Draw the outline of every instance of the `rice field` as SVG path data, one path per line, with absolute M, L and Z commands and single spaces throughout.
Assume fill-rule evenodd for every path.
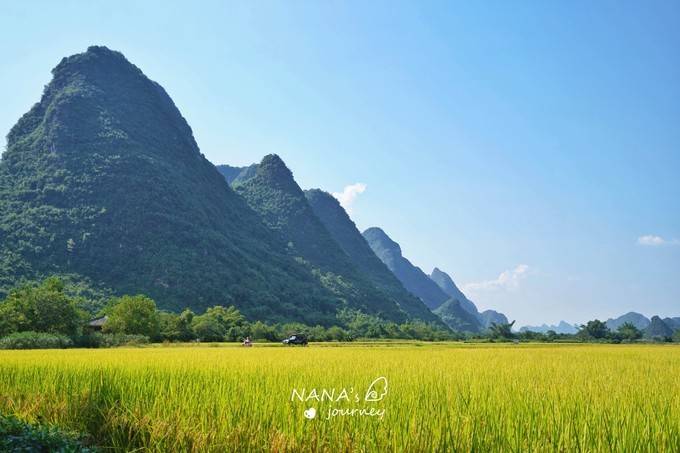
M 90 350 L 0 351 L 0 412 L 89 433 L 99 445 L 119 451 L 296 451 L 381 451 L 492 451 L 515 452 L 538 451 L 627 451 L 680 452 L 680 347 L 671 345 L 492 345 L 394 343 L 341 346 L 313 345 L 303 349 L 258 345 L 252 348 L 191 346 Z

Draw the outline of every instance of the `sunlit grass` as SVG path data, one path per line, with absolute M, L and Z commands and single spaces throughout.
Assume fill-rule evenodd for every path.
M 306 348 L 258 347 L 251 348 L 198 346 L 95 350 L 0 351 L 0 412 L 17 414 L 28 421 L 41 420 L 92 434 L 99 443 L 122 450 L 138 447 L 154 451 L 519 451 L 680 451 L 680 348 L 676 346 L 634 345 L 500 345 L 419 344 L 394 342 L 387 345 L 376 343 L 337 347 L 314 345 Z M 360 402 L 291 402 L 291 389 L 352 389 L 362 397 Z M 385 409 L 384 419 L 362 416 L 325 418 L 329 408 L 373 407 Z M 379 375 L 389 380 L 389 392 L 383 401 L 372 403 L 362 401 L 366 387 Z M 304 419 L 303 410 L 314 406 L 319 413 L 315 420 Z

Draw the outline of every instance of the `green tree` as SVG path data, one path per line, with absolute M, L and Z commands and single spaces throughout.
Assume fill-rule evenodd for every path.
M 276 329 L 272 326 L 270 326 L 260 321 L 257 321 L 250 326 L 250 335 L 253 339 L 271 341 L 277 341 L 278 338 L 276 333 Z
M 179 316 L 178 322 L 179 340 L 184 341 L 189 341 L 195 338 L 195 336 L 192 328 L 192 324 L 195 314 L 189 309 L 185 309 Z
M 378 318 L 358 311 L 345 310 L 338 315 L 340 319 L 344 321 L 350 333 L 353 338 L 378 338 L 385 337 L 386 333 L 384 327 L 384 322 Z
M 162 340 L 177 341 L 189 341 L 195 338 L 192 328 L 192 322 L 195 314 L 189 309 L 185 309 L 181 314 L 161 311 L 159 314 L 160 330 L 160 337 Z
M 585 325 L 581 325 L 578 334 L 578 336 L 584 339 L 603 339 L 608 337 L 611 333 L 609 329 L 604 322 L 597 319 L 589 321 Z
M 327 341 L 327 332 L 324 327 L 320 325 L 315 326 L 310 328 L 308 333 L 310 341 Z
M 627 322 L 617 328 L 617 333 L 623 340 L 627 340 L 632 341 L 642 338 L 643 334 L 635 325 L 629 322 Z
M 494 339 L 510 339 L 514 338 L 514 334 L 512 332 L 512 327 L 515 323 L 515 319 L 510 323 L 502 323 L 498 324 L 493 321 L 489 327 L 489 336 Z
M 245 322 L 245 317 L 240 312 L 240 311 L 233 306 L 226 307 L 220 306 L 215 306 L 207 309 L 205 314 L 213 317 L 223 324 L 226 329 L 237 326 L 242 326 Z
M 536 332 L 529 330 L 525 331 L 518 334 L 518 336 L 521 340 L 532 341 L 546 341 L 547 338 L 546 335 L 540 332 Z
M 205 314 L 197 316 L 193 319 L 192 326 L 194 333 L 199 340 L 209 342 L 224 341 L 226 333 L 226 329 L 215 317 Z
M 0 304 L 0 337 L 15 332 L 33 331 L 74 336 L 80 333 L 85 316 L 84 312 L 78 308 L 74 299 L 67 296 L 64 291 L 64 283 L 58 278 L 52 277 L 45 280 L 38 286 L 26 285 L 11 291 L 6 300 Z
M 226 307 L 220 306 L 209 307 L 204 314 L 193 318 L 192 326 L 195 334 L 201 341 L 235 341 L 239 340 L 247 334 L 248 326 L 244 316 L 233 306 Z
M 349 334 L 340 327 L 338 326 L 332 326 L 327 329 L 327 337 L 329 341 L 347 341 L 349 338 Z
M 307 335 L 308 333 L 309 327 L 301 323 L 286 323 L 281 325 L 278 333 L 281 338 L 286 338 L 294 334 L 300 334 Z
M 119 298 L 114 299 L 105 310 L 108 319 L 102 328 L 105 332 L 129 334 L 144 335 L 154 339 L 158 339 L 160 334 L 160 317 L 154 301 L 146 296 L 142 295 L 130 296 L 126 295 Z
M 548 330 L 546 333 L 545 338 L 546 336 L 546 341 L 550 342 L 554 342 L 558 337 L 558 334 L 553 330 Z
M 160 311 L 159 316 L 160 338 L 163 340 L 178 341 L 180 336 L 179 325 L 179 315 L 175 313 Z

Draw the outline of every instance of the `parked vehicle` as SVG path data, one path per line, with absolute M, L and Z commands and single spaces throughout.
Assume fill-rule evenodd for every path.
M 283 344 L 288 345 L 299 345 L 306 346 L 308 345 L 308 341 L 305 335 L 295 334 L 283 340 Z

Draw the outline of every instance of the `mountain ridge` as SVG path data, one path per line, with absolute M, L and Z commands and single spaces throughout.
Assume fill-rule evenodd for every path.
M 563 320 L 556 325 L 551 325 L 543 324 L 539 326 L 524 326 L 519 329 L 520 332 L 526 332 L 528 331 L 540 333 L 546 333 L 551 330 L 558 334 L 575 334 L 579 331 L 575 326 L 570 324 Z
M 334 296 L 319 284 L 310 271 L 289 256 L 285 247 L 240 196 L 233 192 L 217 169 L 201 154 L 190 127 L 165 90 L 119 53 L 105 47 L 93 46 L 86 51 L 63 59 L 52 71 L 53 77 L 38 103 L 19 119 L 8 135 L 8 144 L 0 164 L 0 272 L 0 286 L 4 290 L 26 279 L 42 278 L 52 274 L 69 274 L 86 278 L 119 294 L 144 292 L 155 299 L 161 308 L 201 310 L 213 305 L 234 305 L 251 319 L 333 324 Z
M 362 234 L 373 251 L 402 283 L 407 290 L 421 299 L 431 310 L 435 309 L 451 298 L 418 267 L 414 265 L 406 258 L 402 254 L 401 248 L 399 244 L 391 239 L 383 230 L 377 227 L 373 227 L 365 230 Z
M 643 332 L 644 337 L 650 339 L 657 339 L 655 338 L 666 339 L 672 337 L 674 333 L 674 329 L 669 326 L 658 316 L 653 316 L 650 321 L 650 323 Z
M 482 330 L 483 326 L 475 314 L 471 314 L 462 307 L 460 302 L 446 294 L 429 276 L 403 256 L 400 245 L 389 237 L 383 230 L 377 227 L 366 229 L 362 234 L 368 244 L 375 254 L 397 278 L 408 291 L 421 299 L 423 303 L 442 319 L 451 329 L 456 330 L 463 328 L 469 332 L 478 332 Z
M 610 330 L 615 331 L 621 326 L 627 322 L 632 324 L 641 331 L 647 328 L 651 322 L 650 319 L 639 313 L 630 311 L 616 318 L 612 318 L 608 319 L 605 323 Z
M 489 309 L 482 312 L 479 312 L 475 304 L 465 296 L 465 295 L 457 286 L 451 277 L 445 272 L 435 267 L 429 277 L 450 297 L 459 301 L 462 308 L 476 317 L 481 329 L 488 329 L 493 324 L 507 324 L 508 320 L 505 315 L 494 310 Z
M 445 272 L 436 267 L 435 267 L 429 276 L 447 295 L 459 301 L 463 309 L 477 317 L 479 312 L 475 304 L 467 298 L 457 286 L 451 277 Z
M 235 191 L 245 199 L 249 206 L 259 214 L 269 228 L 278 234 L 282 240 L 288 244 L 288 252 L 297 259 L 303 260 L 317 277 L 323 286 L 337 296 L 342 302 L 344 308 L 355 309 L 379 316 L 392 321 L 402 322 L 407 319 L 406 313 L 400 309 L 397 303 L 377 288 L 360 272 L 313 211 L 303 191 L 295 181 L 292 173 L 278 155 L 271 154 L 264 157 L 257 166 L 256 175 L 234 186 Z
M 331 235 L 358 268 L 381 290 L 396 300 L 400 307 L 411 317 L 429 322 L 439 322 L 439 318 L 435 315 L 424 305 L 422 301 L 408 292 L 401 283 L 380 259 L 375 254 L 359 231 L 354 223 L 335 197 L 328 193 L 319 189 L 305 190 L 305 195 L 314 212 L 324 225 Z
M 477 317 L 473 314 L 467 311 L 462 305 L 459 300 L 451 298 L 435 309 L 434 313 L 440 317 L 444 323 L 448 325 L 452 330 L 461 332 L 478 333 L 483 329 Z

